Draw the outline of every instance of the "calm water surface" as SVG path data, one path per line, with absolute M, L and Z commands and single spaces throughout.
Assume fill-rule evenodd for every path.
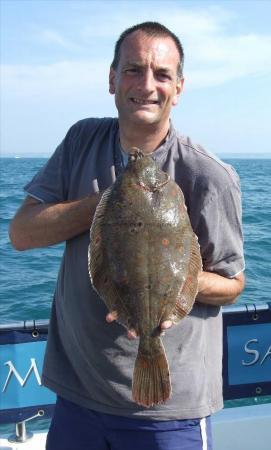
M 1 246 L 0 272 L 1 280 L 0 303 L 0 321 L 36 319 L 48 318 L 59 265 L 65 244 L 23 252 L 17 252 L 12 248 L 8 238 L 8 226 L 11 219 L 24 197 L 23 187 L 47 160 L 42 158 L 1 158 L 1 183 L 0 188 L 1 204 L 0 208 L 1 226 L 0 240 Z M 245 243 L 246 275 L 247 281 L 245 290 L 239 300 L 240 303 L 260 303 L 269 301 L 270 297 L 271 251 L 271 234 L 270 230 L 271 216 L 271 159 L 230 159 L 225 161 L 234 166 L 240 176 L 243 196 L 243 222 Z

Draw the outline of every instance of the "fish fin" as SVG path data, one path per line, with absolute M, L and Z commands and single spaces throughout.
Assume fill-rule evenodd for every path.
M 132 392 L 133 399 L 137 404 L 148 407 L 164 402 L 171 396 L 171 385 L 168 362 L 161 339 L 157 337 L 159 347 L 156 352 L 152 355 L 144 353 L 144 348 L 141 352 L 142 344 L 142 339 L 140 339 L 138 354 L 136 360 L 134 370 Z
M 88 269 L 91 282 L 94 289 L 102 299 L 106 305 L 109 311 L 113 313 L 117 318 L 116 320 L 128 328 L 131 326 L 131 320 L 123 302 L 117 285 L 112 279 L 109 268 L 109 264 L 105 250 L 102 237 L 102 222 L 112 190 L 110 186 L 104 193 L 96 209 L 92 224 L 90 231 L 90 243 L 88 249 Z
M 98 205 L 97 205 L 90 230 L 90 243 L 88 249 L 88 269 L 91 282 L 95 289 L 98 291 L 101 283 L 102 270 L 104 261 L 105 253 L 102 237 L 102 222 L 107 205 L 107 202 L 111 193 L 112 189 L 110 186 L 104 193 Z
M 200 253 L 200 249 L 196 235 L 192 238 L 191 249 L 191 255 L 188 270 L 187 276 L 183 285 L 179 293 L 175 307 L 172 317 L 173 322 L 176 323 L 188 314 L 191 310 L 193 306 L 198 290 L 198 276 L 202 269 L 202 261 Z

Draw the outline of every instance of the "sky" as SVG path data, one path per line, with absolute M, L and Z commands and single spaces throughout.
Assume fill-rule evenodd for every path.
M 270 108 L 271 104 L 271 0 L 175 0 L 122 0 L 0 0 L 1 10 L 1 155 L 24 156 L 49 156 L 64 137 L 71 125 L 82 118 L 93 117 L 117 116 L 113 96 L 108 93 L 108 75 L 115 42 L 122 31 L 131 25 L 148 20 L 159 21 L 171 29 L 182 40 L 185 56 L 184 74 L 185 80 L 184 91 L 177 106 L 172 110 L 172 120 L 176 129 L 215 154 L 220 155 L 267 153 L 271 158 L 271 146 L 269 141 L 271 126 Z

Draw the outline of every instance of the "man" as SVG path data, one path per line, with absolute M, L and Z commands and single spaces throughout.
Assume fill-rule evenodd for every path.
M 193 145 L 189 139 L 181 136 L 175 131 L 169 119 L 172 106 L 176 106 L 183 87 L 183 49 L 177 37 L 160 24 L 147 22 L 126 30 L 117 42 L 109 79 L 110 93 L 114 95 L 119 119 L 85 119 L 74 125 L 49 161 L 25 188 L 28 195 L 11 224 L 10 233 L 12 244 L 19 250 L 50 245 L 66 240 L 66 247 L 58 279 L 52 310 L 49 336 L 43 374 L 43 383 L 59 395 L 47 443 L 47 450 L 127 450 L 212 449 L 209 415 L 222 407 L 221 361 L 222 334 L 220 305 L 233 303 L 244 287 L 240 195 L 238 177 L 231 167 L 214 158 L 201 147 Z M 137 351 L 137 342 L 133 330 L 128 331 L 128 340 L 122 327 L 114 321 L 114 316 L 106 311 L 106 307 L 91 288 L 87 270 L 87 251 L 91 221 L 102 191 L 109 186 L 123 169 L 129 149 L 135 145 L 146 153 L 151 153 L 159 166 L 170 174 L 183 190 L 192 226 L 199 239 L 203 263 L 203 271 L 199 279 L 199 292 L 192 312 L 175 327 L 168 321 L 161 324 L 161 331 L 167 329 L 163 340 L 169 361 L 172 381 L 172 396 L 166 403 L 149 408 L 140 407 L 131 400 L 131 385 L 133 365 Z

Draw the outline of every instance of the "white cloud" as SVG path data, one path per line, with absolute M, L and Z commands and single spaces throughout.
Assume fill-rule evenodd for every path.
M 113 53 L 114 42 L 125 28 L 142 21 L 153 20 L 163 23 L 179 36 L 184 45 L 186 90 L 205 89 L 242 79 L 246 80 L 253 77 L 270 75 L 271 69 L 271 34 L 264 34 L 253 32 L 239 31 L 238 23 L 240 19 L 230 11 L 217 7 L 190 9 L 188 1 L 185 9 L 175 2 L 155 3 L 157 8 L 144 1 L 144 8 L 139 6 L 138 2 L 121 2 L 121 7 L 112 8 L 112 4 L 118 2 L 100 2 L 97 15 L 90 16 L 88 5 L 92 5 L 96 2 L 85 2 L 86 14 L 82 14 L 81 1 L 77 8 L 81 15 L 70 17 L 69 23 L 63 18 L 57 25 L 55 20 L 50 22 L 29 40 L 35 43 L 35 49 L 39 48 L 39 54 L 31 53 L 32 57 L 47 58 L 48 64 L 7 64 L 2 66 L 2 92 L 1 107 L 5 115 L 3 131 L 5 148 L 18 145 L 13 130 L 16 122 L 16 130 L 20 126 L 20 137 L 27 142 L 29 125 L 35 124 L 36 142 L 39 142 L 39 136 L 43 136 L 44 146 L 48 147 L 48 129 L 55 130 L 50 137 L 53 141 L 65 130 L 68 123 L 88 115 L 109 115 L 115 111 L 113 99 L 108 92 L 108 72 Z
M 176 6 L 176 2 L 157 3 L 157 8 L 153 10 L 153 3 L 146 2 L 144 8 L 136 4 L 128 2 L 115 2 L 116 8 L 112 8 L 112 3 L 104 1 L 99 4 L 99 16 L 91 20 L 89 25 L 87 20 L 83 22 L 76 36 L 74 33 L 75 25 L 61 32 L 50 29 L 42 30 L 41 35 L 49 44 L 56 45 L 68 50 L 81 50 L 77 54 L 73 52 L 73 57 L 88 57 L 91 52 L 92 63 L 69 61 L 41 68 L 36 71 L 50 71 L 58 79 L 63 66 L 66 65 L 64 83 L 60 89 L 77 79 L 80 85 L 82 80 L 89 76 L 90 70 L 93 70 L 92 83 L 96 83 L 104 79 L 103 72 L 108 70 L 107 66 L 113 54 L 113 48 L 115 40 L 124 29 L 136 23 L 147 20 L 159 21 L 167 26 L 178 35 L 184 45 L 186 88 L 191 89 L 216 86 L 244 77 L 267 74 L 271 73 L 271 35 L 236 33 L 232 33 L 231 29 L 240 19 L 231 11 L 212 4 L 204 8 L 200 7 L 192 9 Z M 112 52 L 106 56 L 101 55 L 101 51 Z M 99 79 L 101 73 L 101 80 L 94 79 L 97 74 Z M 87 75 L 82 72 L 87 69 Z M 67 74 L 70 69 L 72 74 Z M 93 1 L 93 9 L 95 5 Z
M 148 20 L 157 21 L 168 27 L 180 37 L 193 35 L 195 32 L 199 35 L 206 33 L 211 33 L 218 32 L 229 15 L 221 11 L 217 12 L 215 16 L 204 10 L 196 11 L 190 11 L 186 9 L 172 8 L 167 4 L 166 8 L 163 6 L 157 7 L 155 11 L 147 6 L 143 10 L 136 7 L 127 9 L 123 8 L 116 13 L 112 12 L 108 15 L 104 17 L 102 23 L 99 21 L 84 26 L 80 34 L 85 38 L 118 37 L 121 32 L 127 28 L 137 23 L 143 22 Z
M 38 154 L 52 152 L 56 146 L 60 142 L 70 126 L 79 119 L 92 116 L 100 117 L 106 115 L 111 116 L 116 114 L 113 97 L 109 94 L 107 86 L 108 70 L 107 64 L 102 61 L 93 63 L 88 61 L 74 62 L 68 61 L 49 65 L 32 66 L 22 65 L 4 67 L 2 79 L 3 85 L 1 103 L 2 116 L 1 137 L 1 148 L 3 152 L 10 153 L 24 154 L 33 153 Z
M 79 95 L 85 97 L 86 93 L 95 93 L 107 85 L 108 73 L 109 69 L 105 61 L 64 61 L 62 62 L 39 66 L 27 65 L 6 65 L 2 67 L 2 78 L 3 92 L 12 97 L 24 98 L 35 97 L 41 99 L 49 96 L 54 100 L 66 97 L 73 98 Z
M 75 50 L 80 48 L 80 46 L 76 44 L 71 40 L 66 38 L 57 31 L 56 31 L 52 29 L 45 29 L 41 31 L 40 36 L 41 41 L 43 41 L 48 44 L 58 45 L 59 46 L 65 49 L 69 49 Z
M 216 36 L 211 38 L 207 36 L 200 41 L 196 40 L 189 43 L 188 52 L 192 55 L 187 66 L 186 75 L 191 88 L 200 88 L 218 85 L 241 78 L 271 74 L 271 36 L 263 36 L 250 34 L 232 37 L 230 36 Z
M 185 69 L 186 89 L 195 89 L 216 86 L 242 78 L 267 74 L 271 73 L 271 36 L 247 35 L 233 37 L 227 36 L 208 35 L 188 40 L 186 52 L 189 56 L 186 60 Z M 19 98 L 33 96 L 40 98 L 50 96 L 55 99 L 69 96 L 73 98 L 78 96 L 85 97 L 87 91 L 89 96 L 93 93 L 95 97 L 107 95 L 107 88 L 110 59 L 105 57 L 103 60 L 100 56 L 97 60 L 65 61 L 44 65 L 8 65 L 2 66 L 2 79 L 3 91 L 8 95 Z

